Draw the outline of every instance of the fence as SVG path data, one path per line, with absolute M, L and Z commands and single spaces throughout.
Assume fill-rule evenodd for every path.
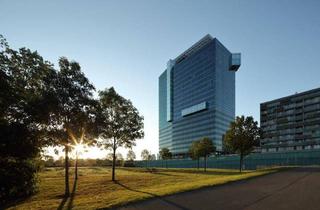
M 243 167 L 245 169 L 252 170 L 265 167 L 274 166 L 307 165 L 320 165 L 320 150 L 304 150 L 302 151 L 289 151 L 285 152 L 265 153 L 254 153 L 249 155 L 244 158 Z M 163 160 L 141 161 L 135 161 L 135 166 L 140 167 L 158 167 L 165 168 L 166 166 L 169 168 L 196 168 L 198 160 L 184 159 L 174 159 L 172 160 Z M 207 167 L 210 168 L 235 169 L 239 168 L 239 155 L 232 155 L 230 156 L 225 156 L 211 157 L 207 159 Z M 199 167 L 203 167 L 205 162 L 201 159 L 199 163 Z

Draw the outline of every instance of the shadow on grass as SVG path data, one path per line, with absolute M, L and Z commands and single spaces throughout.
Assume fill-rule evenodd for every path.
M 170 176 L 179 176 L 177 175 L 171 174 L 160 172 L 153 172 L 153 174 L 157 175 Z
M 155 198 L 159 199 L 164 202 L 170 205 L 180 209 L 183 210 L 189 210 L 189 209 L 185 207 L 171 201 L 165 198 L 152 193 L 147 192 L 139 190 L 133 189 L 123 184 L 118 181 L 115 181 L 114 183 L 119 185 L 124 188 L 131 191 L 145 194 L 150 195 Z
M 203 168 L 199 168 L 201 169 L 167 169 L 167 172 L 187 173 L 199 174 L 210 175 L 236 175 L 248 173 L 250 171 L 243 171 L 241 174 L 241 172 L 237 170 L 229 171 L 213 171 L 208 168 L 207 171 L 204 171 Z M 164 171 L 166 171 L 165 169 Z
M 73 201 L 74 199 L 77 186 L 77 179 L 74 179 L 74 182 L 72 191 L 69 197 L 65 196 L 64 197 L 59 206 L 57 209 L 57 210 L 61 210 L 65 208 L 64 207 L 67 201 L 68 201 L 67 208 L 68 209 L 72 209 L 73 207 Z
M 165 168 L 122 168 L 122 170 L 130 171 L 135 172 L 146 173 L 159 174 L 177 176 L 179 175 L 177 175 L 167 174 L 171 172 L 180 173 L 189 173 L 196 174 L 215 175 L 235 175 L 244 174 L 248 172 L 250 171 L 243 171 L 241 174 L 237 169 L 230 171 L 222 171 L 224 170 L 218 171 L 220 170 L 215 171 L 211 171 L 209 167 L 206 172 L 202 169 L 204 168 L 194 169 L 187 169 Z

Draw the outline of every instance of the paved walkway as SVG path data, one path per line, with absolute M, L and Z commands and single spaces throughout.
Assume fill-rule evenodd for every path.
M 124 210 L 154 210 L 158 209 L 163 210 L 174 210 L 178 209 L 189 210 L 256 210 L 320 210 L 320 168 L 312 167 L 307 167 L 303 168 L 297 168 L 264 176 L 214 187 L 197 190 L 148 200 L 120 208 Z

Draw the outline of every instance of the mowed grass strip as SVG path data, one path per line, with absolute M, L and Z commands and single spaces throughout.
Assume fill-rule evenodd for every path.
M 9 208 L 10 209 L 88 209 L 107 208 L 125 204 L 129 202 L 140 200 L 153 197 L 166 195 L 184 191 L 196 189 L 207 186 L 212 186 L 222 184 L 233 181 L 259 176 L 278 171 L 279 168 L 251 171 L 245 171 L 241 173 L 236 170 L 210 169 L 205 172 L 195 169 L 156 169 L 152 172 L 148 170 L 139 168 L 120 168 L 116 170 L 116 176 L 117 182 L 111 182 L 111 168 L 97 167 L 79 168 L 79 178 L 75 187 L 72 175 L 70 179 L 70 190 L 74 192 L 71 197 L 67 199 L 63 199 L 64 185 L 64 170 L 60 168 L 49 168 L 39 174 L 41 180 L 40 185 L 39 193 L 26 200 Z M 69 174 L 74 174 L 72 169 Z

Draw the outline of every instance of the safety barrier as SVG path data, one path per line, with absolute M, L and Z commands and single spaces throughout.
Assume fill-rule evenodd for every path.
M 301 151 L 289 151 L 285 152 L 263 153 L 253 153 L 245 157 L 243 163 L 243 168 L 249 170 L 253 170 L 258 168 L 262 168 L 266 167 L 275 166 L 309 165 L 320 165 L 320 150 L 303 150 Z M 135 161 L 135 166 L 140 167 L 156 167 L 166 168 L 164 167 L 173 168 L 197 168 L 198 162 L 197 160 L 187 159 L 174 159 L 170 160 L 162 160 L 140 161 Z M 207 161 L 207 167 L 210 168 L 235 169 L 239 168 L 239 155 L 229 155 L 225 156 L 208 157 Z M 204 164 L 203 157 L 199 162 L 199 167 L 203 168 Z

